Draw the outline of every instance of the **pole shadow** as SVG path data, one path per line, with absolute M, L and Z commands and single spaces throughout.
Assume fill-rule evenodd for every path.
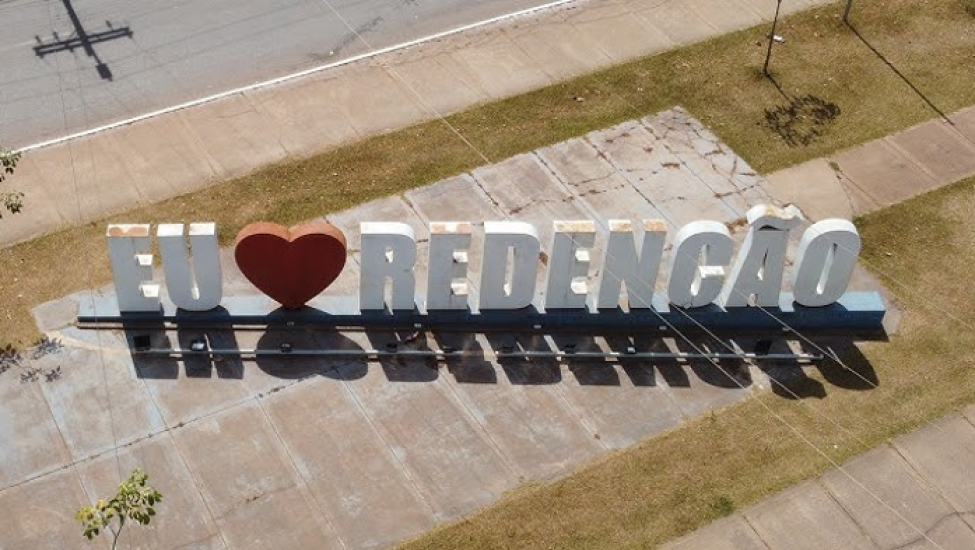
M 54 40 L 50 42 L 44 42 L 39 36 L 35 36 L 36 44 L 33 49 L 37 57 L 42 58 L 47 55 L 64 51 L 72 52 L 76 49 L 80 49 L 96 63 L 96 70 L 102 80 L 113 81 L 114 76 L 109 66 L 100 57 L 94 47 L 95 44 L 125 37 L 132 39 L 134 35 L 133 31 L 127 26 L 121 27 L 115 27 L 111 21 L 105 21 L 107 30 L 96 32 L 89 32 L 82 23 L 72 4 L 71 0 L 62 0 L 67 13 L 74 29 L 73 35 L 62 39 L 56 32 L 52 33 Z
M 846 23 L 848 27 L 861 42 L 897 76 L 923 101 L 948 124 L 955 125 L 948 116 L 936 105 L 902 72 L 881 52 L 863 36 L 861 32 L 851 23 L 848 20 Z

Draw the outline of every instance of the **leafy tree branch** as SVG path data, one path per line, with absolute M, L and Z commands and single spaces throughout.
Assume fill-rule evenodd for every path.
M 2 218 L 4 211 L 14 214 L 18 213 L 22 209 L 24 196 L 22 192 L 10 191 L 0 192 L 0 218 Z M 13 173 L 21 156 L 20 152 L 0 148 L 0 183 L 3 183 L 7 177 Z
M 146 526 L 156 513 L 154 505 L 162 500 L 162 495 L 158 490 L 146 484 L 148 476 L 139 469 L 135 469 L 129 478 L 121 483 L 115 496 L 109 500 L 99 499 L 94 505 L 81 508 L 75 516 L 84 526 L 84 536 L 90 540 L 107 530 L 113 535 L 112 549 L 116 549 L 118 540 L 128 519 Z

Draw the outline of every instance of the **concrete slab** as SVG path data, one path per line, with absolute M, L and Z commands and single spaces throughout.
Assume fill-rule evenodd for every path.
M 774 194 L 782 200 L 796 204 L 808 219 L 816 221 L 835 217 L 850 219 L 854 216 L 854 210 L 846 189 L 840 181 L 837 174 L 830 166 L 826 159 L 816 159 L 767 175 L 768 184 L 773 190 Z
M 693 10 L 686 3 L 668 2 L 663 3 L 657 2 L 652 4 L 643 0 L 638 0 L 629 4 L 632 14 L 646 25 L 657 29 L 669 38 L 671 42 L 677 45 L 686 45 L 706 39 L 715 33 L 715 28 Z
M 446 53 L 439 53 L 412 60 L 405 56 L 391 64 L 390 71 L 396 78 L 403 81 L 406 86 L 422 98 L 423 103 L 442 116 L 448 115 L 489 99 L 490 95 L 482 89 L 473 77 L 452 57 Z
M 468 72 L 477 79 L 477 85 L 495 99 L 503 98 L 551 84 L 551 77 L 532 59 L 524 51 L 520 46 L 501 33 L 494 33 L 483 37 L 478 42 L 448 54 L 454 59 Z
M 960 414 L 954 414 L 935 422 L 933 426 L 896 438 L 893 443 L 894 447 L 920 476 L 951 505 L 954 510 L 963 514 L 966 522 L 975 528 L 975 479 L 969 474 L 975 467 L 975 427 Z
M 277 436 L 258 403 L 251 401 L 227 411 L 200 419 L 174 431 L 172 436 L 229 546 L 233 548 L 337 548 L 341 547 L 312 497 L 300 479 Z
M 249 95 L 239 94 L 221 100 L 203 105 L 193 111 L 192 118 L 184 118 L 188 127 L 192 129 L 196 142 L 213 162 L 220 177 L 229 178 L 246 174 L 261 166 L 279 161 L 287 157 L 287 151 L 280 143 L 280 129 L 273 122 L 254 106 Z
M 639 122 L 631 121 L 606 130 L 594 132 L 588 136 L 590 141 L 605 154 L 605 158 L 658 210 L 673 232 L 691 221 L 707 219 L 729 223 L 737 219 L 738 214 L 715 196 L 716 192 L 692 172 L 674 152 Z
M 170 435 L 165 433 L 143 440 L 119 450 L 118 454 L 109 453 L 78 468 L 87 493 L 99 498 L 114 495 L 120 480 L 127 478 L 136 467 L 149 475 L 148 483 L 163 494 L 163 501 L 156 507 L 157 513 L 148 527 L 125 528 L 120 539 L 121 547 L 169 550 L 175 550 L 179 548 L 222 549 L 226 547 L 217 526 Z
M 547 21 L 541 24 L 530 24 L 506 30 L 510 39 L 520 46 L 535 63 L 545 71 L 553 81 L 563 80 L 580 74 L 591 72 L 612 62 L 613 58 L 606 54 L 598 43 L 585 33 L 579 33 L 576 27 L 568 24 L 555 24 Z M 561 40 L 558 38 L 571 35 L 577 38 L 572 41 Z
M 280 143 L 290 155 L 301 157 L 363 137 L 354 127 L 348 114 L 330 101 L 327 92 L 329 88 L 328 78 L 323 77 L 291 83 L 249 94 L 250 101 L 260 111 L 278 128 Z
M 814 482 L 805 482 L 766 499 L 746 510 L 744 516 L 771 550 L 820 550 L 827 548 L 858 550 L 873 550 L 877 548 L 862 532 L 854 522 L 820 485 Z
M 201 147 L 185 118 L 174 116 L 156 118 L 127 126 L 119 130 L 119 141 L 126 144 L 127 150 L 141 158 L 152 173 L 168 183 L 172 194 L 179 194 L 190 190 L 203 188 L 220 175 L 219 169 L 208 155 L 205 148 Z M 40 150 L 36 154 L 42 154 L 44 150 Z
M 716 521 L 702 528 L 683 538 L 664 545 L 661 550 L 767 550 L 768 548 L 742 516 L 736 514 Z
M 882 139 L 843 152 L 833 157 L 841 172 L 868 195 L 884 206 L 896 203 L 937 186 L 937 182 L 898 150 Z
M 525 384 L 527 373 L 513 374 L 518 366 L 510 365 L 506 369 L 490 364 L 472 361 L 455 364 L 450 375 L 445 376 L 454 392 L 484 428 L 505 455 L 510 458 L 521 480 L 551 479 L 566 474 L 576 467 L 600 454 L 602 448 L 584 423 L 580 421 L 559 391 L 550 385 Z M 464 383 L 459 380 L 473 380 L 463 375 L 478 370 L 478 376 L 485 376 L 484 368 L 493 370 L 494 383 Z M 531 364 L 521 367 L 531 369 Z
M 549 249 L 554 234 L 552 224 L 554 220 L 567 220 L 588 219 L 588 213 L 577 205 L 572 196 L 534 154 L 522 154 L 492 165 L 475 169 L 472 173 L 474 178 L 503 212 L 505 216 L 515 220 L 530 222 L 536 226 L 543 249 Z
M 274 393 L 263 402 L 270 419 L 298 470 L 314 494 L 322 495 L 321 504 L 344 545 L 349 548 L 380 548 L 415 535 L 433 525 L 434 517 L 433 511 L 420 495 L 394 451 L 371 425 L 368 418 L 340 380 L 327 377 L 318 377 Z
M 17 443 L 2 446 L 2 467 L 0 471 L 0 489 L 4 489 L 59 469 L 70 463 L 70 454 L 40 386 L 41 382 L 21 382 L 19 378 L 29 366 L 14 366 L 0 377 L 0 401 L 4 414 L 0 415 L 0 441 Z
M 975 140 L 975 107 L 968 107 L 950 115 L 949 117 L 958 131 L 969 140 Z
M 58 189 L 63 194 L 57 202 L 60 214 L 63 219 L 73 224 L 103 216 L 111 212 L 117 212 L 128 206 L 139 204 L 143 199 L 136 187 L 131 185 L 119 185 L 114 182 L 130 180 L 136 176 L 127 170 L 122 154 L 106 140 L 82 140 L 50 148 L 34 160 L 39 176 L 48 182 L 52 189 Z
M 569 15 L 567 21 L 577 29 L 577 33 L 595 44 L 610 58 L 617 63 L 672 48 L 676 45 L 666 34 L 656 27 L 644 24 L 643 20 L 634 16 L 625 5 L 609 2 L 605 2 L 586 10 Z
M 649 219 L 663 219 L 663 215 L 633 186 L 610 165 L 603 157 L 604 153 L 582 138 L 567 141 L 539 150 L 538 155 L 541 160 L 569 190 L 576 199 L 591 207 L 604 231 L 608 226 L 608 220 L 613 219 L 644 220 Z
M 403 127 L 423 119 L 434 118 L 434 114 L 417 102 L 415 95 L 406 88 L 384 68 L 375 66 L 350 68 L 341 78 L 336 78 L 322 82 L 322 100 L 334 105 L 345 112 L 349 120 L 359 134 L 365 136 L 388 132 L 393 129 Z
M 0 508 L 8 512 L 0 515 L 0 539 L 4 548 L 18 549 L 59 548 L 76 548 L 84 544 L 83 530 L 74 516 L 74 512 L 92 502 L 84 493 L 74 469 L 65 468 L 38 479 L 0 491 Z
M 586 424 L 600 444 L 608 449 L 624 448 L 655 434 L 660 433 L 678 424 L 681 420 L 681 413 L 664 388 L 662 379 L 648 361 L 633 361 L 621 366 L 594 362 L 574 361 L 559 369 L 560 381 L 557 388 L 571 405 L 572 409 Z
M 132 368 L 128 353 L 114 351 L 81 349 L 71 347 L 60 354 L 56 361 L 62 372 L 58 379 L 40 384 L 74 461 L 78 461 L 128 444 L 151 433 L 159 433 L 165 426 L 144 385 Z
M 42 176 L 35 155 L 26 155 L 19 161 L 16 173 L 16 180 L 10 179 L 0 185 L 0 190 L 5 192 L 16 191 L 24 193 L 23 202 L 31 215 L 5 215 L 3 219 L 3 241 L 14 242 L 35 237 L 66 224 L 70 220 L 79 218 L 77 203 L 63 199 L 64 188 Z M 27 182 L 27 185 L 21 186 L 20 182 Z M 14 181 L 19 182 L 15 187 Z
M 509 461 L 502 457 L 495 443 L 449 390 L 436 372 L 425 363 L 406 361 L 400 363 L 371 364 L 365 375 L 345 382 L 369 419 L 409 473 L 420 493 L 435 511 L 438 521 L 460 516 L 497 499 L 503 492 L 514 487 L 518 480 Z M 356 367 L 344 367 L 343 373 Z
M 912 545 L 927 548 L 975 548 L 975 533 L 955 514 L 953 509 L 929 486 L 921 481 L 900 455 L 890 447 L 884 446 L 860 456 L 844 465 L 842 470 L 832 470 L 822 477 L 822 483 L 865 533 L 882 549 L 902 548 Z
M 759 22 L 763 16 L 771 19 L 773 14 L 759 14 L 750 6 L 740 0 L 689 0 L 687 3 L 698 15 L 721 33 L 725 33 L 753 26 Z
M 961 136 L 955 128 L 949 126 L 941 119 L 930 121 L 889 137 L 888 141 L 914 161 L 922 169 L 943 184 L 957 181 L 975 173 L 975 146 L 972 141 Z
M 227 409 L 250 398 L 250 393 L 241 380 L 243 373 L 239 364 L 228 362 L 213 362 L 202 359 L 196 359 L 189 362 L 189 369 L 184 362 L 157 356 L 140 356 L 134 361 L 138 376 L 143 380 L 166 425 L 170 427 L 181 425 L 203 416 Z M 191 340 L 200 337 L 200 331 L 183 331 L 171 340 L 167 337 L 154 345 L 188 348 Z M 210 345 L 224 347 L 236 346 L 234 341 L 225 341 L 228 336 L 216 334 Z

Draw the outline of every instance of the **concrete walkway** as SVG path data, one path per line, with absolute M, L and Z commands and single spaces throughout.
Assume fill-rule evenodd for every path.
M 850 218 L 901 202 L 913 196 L 975 175 L 975 107 L 969 107 L 948 116 L 950 123 L 939 117 L 895 134 L 841 152 L 830 157 L 817 159 L 768 175 L 767 179 L 777 196 L 803 206 L 804 212 L 811 220 L 832 217 Z
M 682 539 L 664 546 L 665 550 L 792 550 L 859 549 L 882 550 L 907 549 L 969 550 L 975 547 L 975 427 L 974 406 L 959 414 L 953 414 L 850 461 L 818 478 L 788 489 L 738 513 L 718 521 Z
M 273 86 L 241 94 L 54 146 L 28 152 L 10 183 L 25 192 L 30 215 L 6 216 L 0 226 L 0 247 L 65 227 L 192 191 L 287 158 L 303 157 L 335 146 L 467 108 L 472 105 L 514 95 L 604 67 L 757 24 L 772 17 L 775 3 L 764 0 L 583 0 L 561 8 L 461 34 Z M 785 8 L 793 10 L 824 4 L 826 0 L 786 1 Z

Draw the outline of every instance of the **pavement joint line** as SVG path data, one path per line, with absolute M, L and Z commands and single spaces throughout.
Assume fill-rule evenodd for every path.
M 505 21 L 531 15 L 548 10 L 575 3 L 581 3 L 588 0 L 554 0 L 543 4 L 471 23 L 353 56 L 343 60 L 316 66 L 271 79 L 250 84 L 145 113 L 60 137 L 39 142 L 17 149 L 16 152 L 23 153 L 60 144 L 171 113 L 176 112 L 240 94 L 244 94 L 336 68 L 381 56 L 390 53 Z
M 339 532 L 336 523 L 316 494 L 311 488 L 308 481 L 302 473 L 291 449 L 282 437 L 276 425 L 264 405 L 265 399 L 256 398 L 257 406 L 266 421 L 277 443 L 286 457 L 293 473 L 304 487 L 308 496 L 317 508 L 317 514 L 312 514 L 321 518 L 328 525 L 328 530 L 339 543 L 342 549 L 348 549 L 348 545 Z M 302 488 L 296 485 L 300 493 Z
M 424 505 L 436 524 L 447 519 L 442 512 L 421 489 L 414 473 L 396 451 L 393 444 L 382 432 L 377 425 L 377 421 L 373 419 L 348 380 L 340 378 L 341 385 L 346 394 L 367 423 L 372 431 L 382 443 L 383 447 L 389 454 L 399 471 L 406 479 L 414 496 Z

